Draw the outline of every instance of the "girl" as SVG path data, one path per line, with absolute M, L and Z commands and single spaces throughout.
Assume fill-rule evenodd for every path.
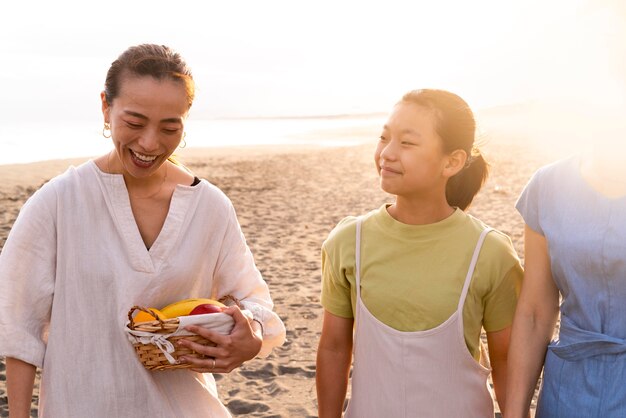
M 183 138 L 186 119 L 195 94 L 190 70 L 177 52 L 161 45 L 139 45 L 126 50 L 109 68 L 101 100 L 104 123 L 103 135 L 111 140 L 114 148 L 107 154 L 74 168 L 47 183 L 28 200 L 16 221 L 0 256 L 0 355 L 7 356 L 7 385 L 11 418 L 29 416 L 36 367 L 43 367 L 39 409 L 39 417 L 226 417 L 231 416 L 218 399 L 213 373 L 226 373 L 258 355 L 264 356 L 284 340 L 285 328 L 273 309 L 268 289 L 243 238 L 232 203 L 220 190 L 169 160 Z M 255 315 L 250 322 L 236 306 L 225 311 L 236 320 L 232 333 L 224 336 L 196 327 L 189 329 L 215 343 L 215 348 L 186 341 L 181 344 L 208 356 L 205 360 L 189 358 L 192 369 L 152 372 L 144 370 L 123 330 L 127 312 L 133 305 L 162 306 L 178 300 L 195 297 L 219 298 L 230 293 Z
M 353 349 L 354 355 L 351 398 L 346 411 L 346 417 L 467 417 L 488 417 L 494 414 L 493 402 L 486 382 L 490 371 L 481 353 L 480 335 L 482 326 L 486 330 L 496 395 L 503 406 L 509 333 L 523 270 L 508 238 L 464 212 L 487 177 L 487 163 L 474 147 L 475 121 L 469 106 L 457 95 L 441 90 L 418 90 L 407 93 L 393 109 L 384 128 L 374 156 L 382 190 L 396 196 L 395 201 L 358 218 L 347 217 L 332 231 L 322 248 L 322 302 L 325 312 L 317 359 L 317 387 L 320 418 L 340 417 L 345 399 Z

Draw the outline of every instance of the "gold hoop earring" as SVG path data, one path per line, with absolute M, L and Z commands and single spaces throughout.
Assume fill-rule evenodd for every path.
M 110 124 L 106 122 L 105 121 L 104 126 L 102 132 L 103 137 L 109 139 L 107 138 L 111 138 L 112 135 L 111 132 Z M 109 131 L 108 136 L 107 136 L 106 132 Z
M 186 132 L 184 132 L 182 137 L 181 139 L 182 145 L 179 144 L 179 148 L 183 149 L 184 148 L 185 148 L 187 144 L 186 143 L 186 139 L 185 141 L 186 136 Z

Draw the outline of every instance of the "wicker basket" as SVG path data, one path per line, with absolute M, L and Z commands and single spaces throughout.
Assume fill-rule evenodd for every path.
M 187 363 L 177 364 L 179 363 L 171 364 L 159 347 L 153 344 L 134 343 L 133 345 L 140 361 L 147 370 L 169 370 L 196 367 Z M 159 319 L 147 322 L 134 323 L 133 316 L 134 312 L 138 310 L 143 311 L 157 317 L 155 314 L 145 307 L 137 306 L 133 306 L 128 313 L 129 322 L 127 326 L 132 330 L 147 332 L 155 334 L 168 334 L 177 330 L 180 322 L 179 318 L 166 319 L 164 320 Z M 198 335 L 188 335 L 184 336 L 174 336 L 166 339 L 174 345 L 175 351 L 169 354 L 176 360 L 181 356 L 197 358 L 203 359 L 208 357 L 186 347 L 179 347 L 176 342 L 181 339 L 185 339 L 202 345 L 215 346 L 214 343 Z M 240 301 L 229 295 L 218 300 L 227 305 L 237 305 L 241 308 Z

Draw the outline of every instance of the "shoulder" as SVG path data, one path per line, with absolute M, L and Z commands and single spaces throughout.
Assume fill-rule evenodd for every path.
M 197 185 L 193 186 L 188 186 L 192 188 L 197 188 L 202 194 L 204 196 L 215 199 L 225 201 L 231 201 L 224 192 L 218 187 L 212 183 L 205 179 L 200 179 L 200 181 Z
M 331 231 L 323 244 L 324 249 L 338 248 L 347 246 L 353 248 L 356 241 L 356 232 L 357 224 L 360 219 L 363 224 L 371 217 L 379 213 L 381 209 L 377 209 L 367 213 L 367 214 L 360 216 L 348 216 L 339 221 L 335 227 Z
M 39 221 L 43 223 L 54 225 L 59 212 L 58 211 L 60 204 L 63 200 L 75 201 L 75 196 L 80 189 L 79 185 L 81 175 L 85 175 L 89 170 L 87 162 L 77 167 L 71 166 L 61 173 L 43 183 L 26 201 L 20 209 L 20 223 L 25 222 L 35 223 Z
M 95 185 L 98 176 L 101 172 L 93 160 L 89 160 L 77 166 L 70 166 L 62 173 L 50 179 L 46 185 L 55 189 L 59 193 L 78 187 L 89 187 L 90 184 Z
M 567 178 L 575 173 L 580 159 L 576 156 L 571 156 L 546 165 L 538 169 L 532 176 L 527 184 L 526 188 L 533 187 L 538 187 L 548 185 L 555 183 L 562 183 L 566 177 Z
M 46 181 L 29 199 L 29 203 L 44 201 L 48 203 L 51 203 L 66 192 L 77 188 L 77 186 L 84 182 L 85 179 L 90 177 L 93 178 L 95 173 L 94 173 L 90 160 L 76 167 L 72 166 L 69 167 L 63 172 Z
M 485 237 L 484 247 L 488 252 L 493 253 L 501 254 L 502 253 L 511 253 L 515 254 L 515 250 L 513 249 L 513 245 L 510 237 L 506 234 L 501 231 L 492 228 L 490 232 Z
M 194 186 L 184 186 L 188 189 L 197 192 L 202 204 L 207 208 L 211 208 L 212 210 L 225 211 L 227 212 L 234 211 L 234 207 L 232 202 L 228 196 L 218 187 L 205 179 L 201 179 L 199 183 Z
M 579 159 L 576 155 L 547 165 L 537 170 L 525 186 L 516 203 L 515 207 L 522 216 L 526 224 L 539 233 L 543 234 L 542 224 L 546 221 L 545 215 L 553 210 L 546 211 L 546 207 L 558 207 L 563 202 L 576 197 L 580 186 L 579 177 Z
M 344 218 L 332 229 L 327 238 L 322 245 L 322 252 L 335 260 L 341 260 L 346 253 L 345 251 L 352 252 L 356 242 L 356 226 L 358 218 L 354 216 L 350 216 Z
M 327 238 L 324 244 L 330 244 L 338 242 L 345 241 L 349 237 L 354 237 L 356 234 L 356 227 L 358 218 L 354 216 L 348 216 L 339 221 L 337 225 L 332 229 Z
M 490 227 L 478 219 L 467 214 L 470 225 L 475 231 L 477 236 L 489 227 L 490 231 L 486 235 L 480 251 L 479 264 L 487 265 L 508 271 L 513 265 L 519 264 L 519 259 L 509 236 L 501 231 Z
M 492 230 L 486 237 L 482 248 L 483 262 L 488 262 L 491 266 L 496 267 L 503 275 L 515 266 L 520 264 L 519 258 L 515 250 L 512 242 L 509 236 L 498 230 Z
M 548 176 L 563 174 L 566 172 L 574 170 L 579 163 L 579 157 L 574 155 L 556 161 L 548 164 L 540 168 L 537 173 Z

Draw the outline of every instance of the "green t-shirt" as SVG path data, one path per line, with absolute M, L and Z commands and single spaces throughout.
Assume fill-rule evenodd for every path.
M 425 225 L 410 225 L 399 222 L 389 215 L 385 205 L 366 215 L 362 225 L 361 248 L 361 293 L 363 301 L 371 313 L 382 322 L 400 331 L 420 331 L 434 328 L 447 320 L 457 308 L 463 285 L 478 238 L 486 226 L 482 222 L 458 209 L 451 216 L 437 223 Z M 500 232 L 494 231 L 487 235 L 481 250 L 465 303 L 463 312 L 465 341 L 473 357 L 480 359 L 479 339 L 482 327 L 488 332 L 501 330 L 511 325 L 523 276 L 522 267 L 509 238 Z M 321 303 L 327 311 L 337 316 L 348 318 L 354 317 L 356 297 L 355 280 L 356 217 L 347 217 L 336 226 L 322 246 L 322 284 Z

